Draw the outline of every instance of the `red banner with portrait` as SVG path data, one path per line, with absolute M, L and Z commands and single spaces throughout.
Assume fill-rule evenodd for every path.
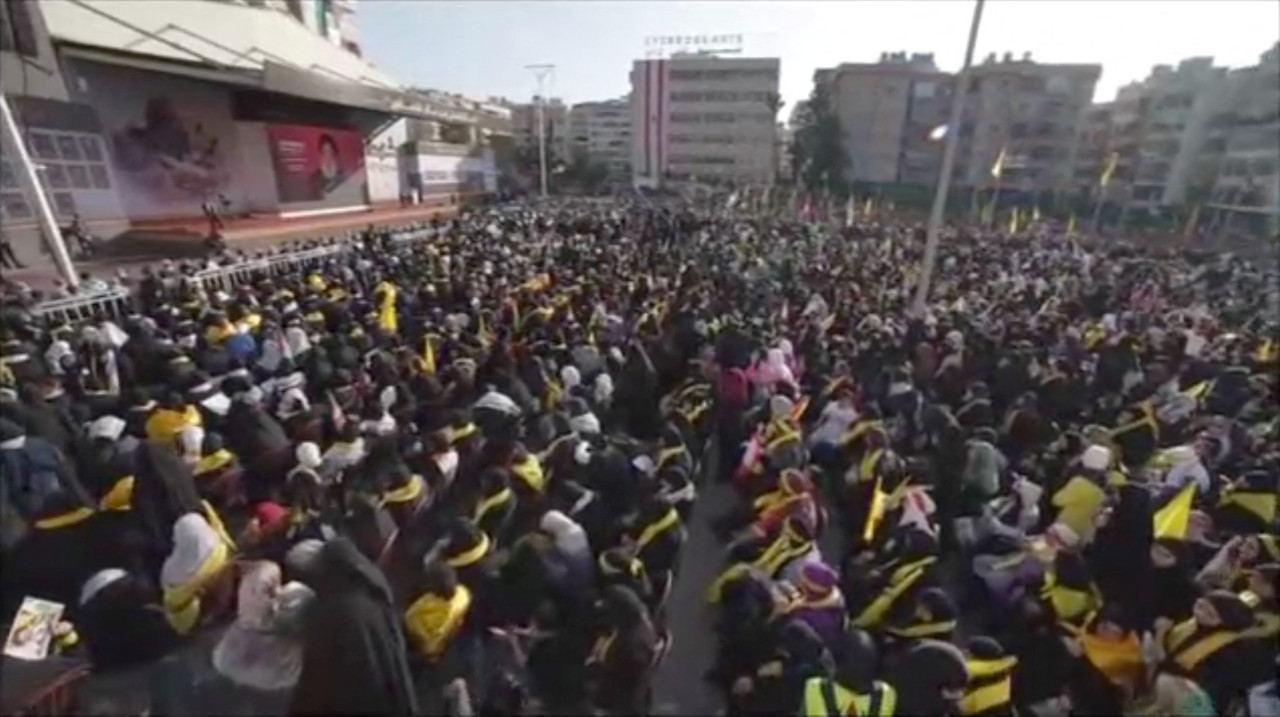
M 274 169 L 279 200 L 282 205 L 309 205 L 316 208 L 360 205 L 366 203 L 363 135 L 359 131 L 340 128 L 294 125 L 269 124 L 266 128 Z

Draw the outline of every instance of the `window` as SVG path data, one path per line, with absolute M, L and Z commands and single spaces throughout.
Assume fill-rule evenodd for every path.
M 7 159 L 0 158 L 0 189 L 10 190 L 11 189 L 20 189 L 20 185 L 14 168 Z
M 53 208 L 56 214 L 61 217 L 68 218 L 77 213 L 76 206 L 73 195 L 69 192 L 54 192 L 52 196 L 53 200 Z
M 87 167 L 83 165 L 68 165 L 67 170 L 71 185 L 73 189 L 90 189 L 91 185 Z
M 0 214 L 5 219 L 26 219 L 33 216 L 33 212 L 23 193 L 19 192 L 4 192 L 0 194 Z
M 36 131 L 28 132 L 28 140 L 31 145 L 31 150 L 36 159 L 45 160 L 54 160 L 58 159 L 58 152 L 52 136 L 48 133 Z

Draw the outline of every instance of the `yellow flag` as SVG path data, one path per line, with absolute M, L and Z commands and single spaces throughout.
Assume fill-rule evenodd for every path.
M 382 296 L 378 317 L 378 322 L 381 329 L 388 333 L 396 333 L 398 329 L 398 319 L 396 302 L 397 294 L 397 288 L 394 284 L 384 281 L 378 286 L 378 291 Z
M 1113 152 L 1108 156 L 1108 161 L 1099 179 L 1099 187 L 1106 187 L 1109 183 L 1116 169 L 1118 162 L 1118 153 Z
M 422 360 L 425 373 L 429 376 L 435 375 L 437 368 L 434 344 L 430 335 L 426 335 L 423 340 Z
M 1069 215 L 1069 217 L 1066 226 L 1066 232 L 1068 235 L 1072 235 L 1076 233 L 1077 220 L 1076 215 L 1073 213 Z
M 1184 239 L 1189 239 L 1194 233 L 1199 223 L 1199 218 L 1201 209 L 1201 205 L 1197 204 L 1189 215 L 1185 226 L 1183 232 Z
M 863 211 L 864 215 L 870 214 L 874 209 L 874 201 L 872 197 L 868 197 L 864 203 Z
M 994 178 L 999 179 L 1002 175 L 1006 160 L 1006 149 L 1002 147 L 990 170 L 991 176 Z
M 1195 482 L 1188 482 L 1167 504 L 1155 511 L 1153 515 L 1153 535 L 1156 539 L 1163 538 L 1179 540 L 1184 540 L 1187 534 L 1196 486 Z
M 884 516 L 886 509 L 886 496 L 882 488 L 882 479 L 878 474 L 872 490 L 871 501 L 862 535 L 863 542 L 869 542 L 873 539 Z

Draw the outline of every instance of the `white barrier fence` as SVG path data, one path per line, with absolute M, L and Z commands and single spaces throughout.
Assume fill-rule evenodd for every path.
M 194 274 L 191 278 L 206 291 L 218 291 L 229 292 L 236 287 L 268 277 L 284 275 L 303 269 L 320 261 L 341 256 L 353 248 L 350 243 L 341 243 L 263 257 L 203 270 Z M 85 295 L 79 295 L 45 301 L 32 309 L 35 315 L 55 323 L 72 323 L 99 317 L 117 319 L 133 311 L 132 292 L 122 287 Z M 392 242 L 414 241 L 434 236 L 433 229 L 417 229 L 412 231 L 393 233 L 390 238 Z

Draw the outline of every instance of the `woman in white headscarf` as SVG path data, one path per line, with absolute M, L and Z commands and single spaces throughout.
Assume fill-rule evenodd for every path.
M 187 512 L 173 526 L 173 549 L 162 565 L 160 578 L 165 612 L 171 625 L 178 634 L 185 635 L 194 629 L 202 617 L 204 598 L 217 590 L 226 589 L 227 582 L 223 579 L 231 559 L 231 548 L 201 514 Z
M 95 573 L 82 585 L 76 617 L 76 629 L 91 657 L 95 670 L 104 671 L 152 663 L 166 654 L 175 644 L 176 636 L 154 603 L 154 591 L 140 578 L 120 568 L 108 568 Z
M 552 510 L 544 514 L 540 522 L 540 529 L 552 537 L 555 551 L 568 569 L 571 585 L 586 587 L 593 577 L 594 561 L 586 532 L 580 525 L 559 511 Z
M 239 587 L 237 617 L 213 651 L 212 662 L 218 673 L 240 686 L 265 692 L 285 692 L 296 684 L 302 665 L 302 647 L 300 637 L 300 613 L 314 595 L 311 590 L 301 583 L 282 584 L 281 569 L 275 562 L 254 562 L 245 572 Z

